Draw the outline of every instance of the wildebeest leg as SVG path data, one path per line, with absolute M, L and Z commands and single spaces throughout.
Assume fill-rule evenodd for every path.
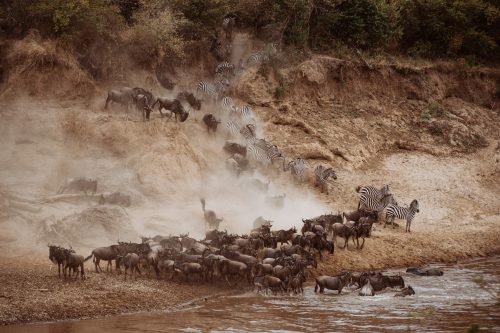
M 343 238 L 345 239 L 345 243 L 343 248 L 346 249 L 347 248 L 348 250 L 348 244 L 349 236 L 345 237 L 347 238 Z
M 111 98 L 111 97 L 108 93 L 108 96 L 106 100 L 104 109 L 107 109 L 108 105 L 108 103 L 112 101 Z

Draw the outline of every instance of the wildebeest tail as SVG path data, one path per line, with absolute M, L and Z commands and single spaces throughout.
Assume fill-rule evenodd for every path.
M 86 261 L 93 257 L 94 253 L 92 251 L 91 255 L 90 255 L 83 260 Z

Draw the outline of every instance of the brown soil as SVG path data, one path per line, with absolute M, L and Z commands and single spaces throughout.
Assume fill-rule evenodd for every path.
M 359 63 L 317 56 L 297 65 L 252 68 L 243 73 L 233 89 L 234 97 L 252 104 L 261 121 L 262 134 L 282 149 L 287 158 L 302 157 L 307 160 L 307 180 L 299 185 L 286 174 L 271 169 L 261 176 L 272 180 L 271 195 L 287 193 L 285 210 L 265 208 L 263 195 L 253 193 L 224 171 L 222 149 L 224 134 L 208 138 L 197 114 L 181 125 L 159 117 L 157 111 L 149 123 L 142 123 L 138 114 L 132 114 L 133 121 L 125 121 L 119 106 L 103 111 L 104 91 L 96 100 L 59 98 L 48 99 L 36 92 L 36 98 L 16 95 L 22 83 L 32 87 L 20 70 L 6 81 L 0 103 L 0 251 L 0 320 L 3 324 L 32 321 L 86 318 L 133 311 L 162 309 L 193 298 L 225 290 L 225 286 L 179 284 L 145 278 L 125 283 L 120 275 L 94 274 L 87 263 L 88 280 L 67 283 L 59 279 L 47 256 L 46 242 L 70 245 L 86 257 L 93 247 L 115 243 L 117 239 L 138 241 L 138 236 L 190 232 L 193 237 L 203 237 L 204 227 L 199 198 L 206 197 L 208 207 L 224 216 L 224 229 L 245 234 L 258 214 L 274 220 L 275 229 L 301 225 L 300 219 L 328 212 L 353 210 L 357 204 L 356 185 L 391 183 L 391 190 L 400 204 L 409 204 L 414 198 L 420 201 L 420 210 L 412 224 L 412 234 L 405 233 L 402 220 L 397 228 L 378 226 L 362 250 L 342 250 L 343 240 L 338 240 L 334 256 L 326 256 L 314 274 L 415 265 L 500 253 L 500 140 L 497 84 L 499 77 L 497 69 L 471 69 L 449 64 L 438 64 L 422 67 L 372 63 L 372 70 Z M 89 176 L 99 179 L 98 194 L 118 191 L 131 196 L 132 206 L 125 208 L 98 204 L 98 196 L 59 198 L 53 196 L 65 177 Z M 330 183 L 330 195 L 321 194 L 313 184 L 312 169 L 319 163 L 332 165 L 339 179 Z M 177 68 L 178 87 L 190 87 L 200 78 L 186 68 L 187 77 Z M 51 75 L 74 65 L 73 61 L 52 60 Z M 50 42 L 46 51 L 50 58 L 59 52 Z M 280 81 L 285 90 L 282 98 L 275 93 Z M 236 44 L 249 40 L 247 35 L 237 35 Z M 72 85 L 71 79 L 62 77 L 59 84 Z M 155 92 L 165 95 L 158 87 L 152 87 Z
M 215 285 L 199 284 L 195 282 L 189 283 L 168 282 L 144 276 L 140 276 L 135 280 L 124 281 L 124 275 L 95 273 L 90 268 L 86 271 L 87 279 L 67 282 L 57 277 L 57 267 L 51 265 L 49 261 L 38 258 L 31 259 L 21 258 L 0 258 L 0 268 L 3 272 L 0 276 L 0 324 L 8 324 L 39 321 L 47 321 L 92 318 L 130 312 L 161 310 L 179 305 L 195 299 L 202 299 L 214 294 L 227 291 L 227 287 L 221 284 Z M 105 265 L 101 265 L 105 270 Z

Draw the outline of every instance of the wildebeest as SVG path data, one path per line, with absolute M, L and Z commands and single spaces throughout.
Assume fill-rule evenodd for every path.
M 218 218 L 215 212 L 211 210 L 206 210 L 205 207 L 205 199 L 203 198 L 199 200 L 201 203 L 205 221 L 208 223 L 209 228 L 218 229 L 219 225 L 223 220 L 223 218 Z
M 53 263 L 58 265 L 58 277 L 62 276 L 61 275 L 61 270 L 64 266 L 65 255 L 64 251 L 65 249 L 59 246 L 53 245 L 48 245 L 49 249 L 49 258 Z
M 239 278 L 244 279 L 248 274 L 248 268 L 245 263 L 233 260 L 226 259 L 220 261 L 219 266 L 219 270 L 221 275 L 227 282 L 231 286 L 229 279 L 230 276 L 234 276 L 237 279 Z
M 396 297 L 401 297 L 410 296 L 415 294 L 415 292 L 411 286 L 409 284 L 407 287 L 403 289 L 399 292 L 394 295 Z
M 180 101 L 187 101 L 189 105 L 193 108 L 197 110 L 200 110 L 201 108 L 201 100 L 197 99 L 192 93 L 184 91 L 183 91 L 179 93 L 178 94 L 176 98 L 176 99 Z
M 343 247 L 348 249 L 348 244 L 349 238 L 354 236 L 355 235 L 355 231 L 350 227 L 346 225 L 342 224 L 335 224 L 332 226 L 333 236 L 332 241 L 333 239 L 334 241 L 337 236 L 344 238 L 345 242 Z M 354 242 L 354 237 L 353 240 Z
M 239 154 L 243 156 L 246 156 L 247 152 L 247 147 L 236 142 L 230 141 L 226 141 L 223 148 L 224 150 L 225 151 L 231 155 L 235 154 Z
M 124 278 L 126 282 L 127 272 L 130 268 L 130 272 L 131 277 L 133 275 L 136 280 L 137 276 L 136 273 L 140 273 L 138 274 L 141 275 L 141 273 L 138 266 L 140 258 L 138 254 L 134 253 L 129 253 L 122 258 L 120 258 L 120 263 L 123 263 L 125 269 L 124 270 L 125 276 Z
M 112 260 L 116 260 L 118 254 L 118 250 L 117 245 L 113 245 L 106 247 L 100 247 L 93 250 L 92 253 L 83 261 L 86 261 L 93 257 L 93 261 L 95 265 L 95 269 L 96 273 L 102 272 L 102 268 L 100 266 L 100 260 L 107 260 L 107 267 L 106 271 L 108 271 L 111 266 L 112 269 Z
M 347 273 L 341 276 L 337 277 L 327 276 L 320 276 L 315 279 L 316 283 L 314 291 L 317 292 L 319 287 L 319 293 L 323 293 L 324 289 L 334 290 L 338 290 L 338 294 L 340 294 L 344 286 L 346 286 L 348 281 L 349 281 L 349 274 Z
M 301 271 L 289 280 L 288 288 L 296 294 L 297 293 L 302 293 L 304 292 L 303 288 L 303 284 L 306 280 L 304 273 Z
M 68 268 L 69 270 L 68 272 L 71 278 L 71 270 L 72 270 L 77 273 L 76 274 L 76 278 L 78 278 L 78 268 L 80 268 L 80 275 L 82 280 L 85 279 L 84 264 L 84 258 L 82 255 L 78 255 L 71 249 L 63 249 L 64 257 L 64 265 L 63 272 L 65 280 L 67 276 L 66 271 Z
M 288 243 L 289 241 L 291 242 L 293 236 L 297 231 L 295 227 L 292 227 L 291 229 L 285 230 L 272 231 L 273 237 L 274 235 L 276 237 L 276 241 L 283 244 L 284 243 Z
M 389 275 L 391 276 L 387 276 L 387 280 L 388 286 L 392 288 L 397 287 L 404 288 L 405 286 L 404 280 L 402 276 L 396 275 Z
M 112 102 L 127 106 L 127 110 L 131 103 L 133 103 L 136 94 L 133 89 L 134 88 L 126 87 L 121 87 L 123 88 L 109 90 L 108 93 L 104 108 L 107 109 L 109 103 Z
M 258 291 L 261 291 L 263 288 L 266 292 L 266 295 L 269 289 L 275 294 L 279 291 L 285 291 L 286 287 L 284 282 L 278 278 L 270 275 L 266 275 L 262 276 L 255 276 L 253 279 L 253 284 L 258 287 Z
M 189 276 L 194 275 L 198 275 L 199 279 L 202 280 L 206 278 L 206 268 L 199 263 L 194 263 L 186 262 L 174 267 L 181 269 L 180 270 L 184 276 L 186 281 L 189 281 Z
M 182 105 L 178 99 L 171 100 L 167 98 L 158 97 L 151 107 L 152 109 L 158 102 L 159 106 L 159 111 L 162 117 L 165 115 L 160 111 L 163 109 L 170 111 L 175 115 L 175 121 L 178 121 L 178 116 L 180 121 L 180 122 L 184 122 L 188 118 L 189 112 L 185 111 L 183 106 Z
M 218 124 L 220 124 L 220 121 L 216 119 L 214 115 L 210 113 L 209 113 L 205 115 L 202 120 L 204 124 L 205 124 L 207 128 L 207 132 L 210 133 L 211 130 L 214 134 L 216 133 Z
M 142 94 L 138 94 L 138 95 L 134 97 L 134 101 L 137 108 L 142 114 L 142 117 L 143 121 L 151 119 L 150 118 L 150 114 L 153 110 L 150 105 L 150 102 L 146 96 Z
M 376 220 L 378 219 L 378 215 L 377 212 L 370 212 L 363 210 L 355 210 L 357 211 L 347 212 L 343 212 L 342 216 L 347 220 L 345 221 L 353 221 L 357 222 L 363 217 L 370 217 Z
M 407 268 L 406 272 L 421 276 L 441 276 L 443 275 L 443 271 L 437 268 L 432 268 L 422 269 L 414 267 L 409 267 L 411 268 Z
M 62 194 L 68 191 L 79 192 L 83 191 L 87 195 L 89 191 L 94 195 L 97 190 L 97 179 L 85 178 L 81 178 L 70 178 L 66 179 L 63 185 L 59 189 L 57 193 Z

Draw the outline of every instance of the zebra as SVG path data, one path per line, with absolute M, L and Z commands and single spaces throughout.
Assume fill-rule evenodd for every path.
M 298 178 L 301 183 L 303 180 L 305 168 L 305 163 L 303 159 L 299 158 L 297 158 L 297 159 L 289 161 L 288 164 L 285 164 L 285 160 L 283 160 L 283 171 L 287 171 L 290 170 L 291 174 Z
M 227 96 L 225 97 L 223 97 L 221 103 L 224 110 L 232 110 L 230 109 L 234 106 L 234 102 L 232 98 Z
M 395 218 L 404 219 L 406 220 L 406 227 L 405 232 L 410 232 L 411 223 L 417 212 L 419 212 L 419 202 L 415 199 L 411 202 L 410 207 L 401 207 L 396 204 L 391 204 L 387 207 L 386 216 L 384 227 L 384 229 L 389 219 L 390 219 L 392 224 Z
M 269 61 L 270 57 L 275 55 L 278 51 L 278 43 L 269 43 L 271 44 L 267 44 L 264 50 L 256 52 L 250 55 L 248 59 L 247 60 L 247 64 L 256 64 L 263 63 Z
M 269 56 L 267 52 L 265 51 L 261 51 L 251 54 L 247 60 L 247 64 L 251 65 L 253 64 L 257 64 L 266 62 L 269 60 Z
M 381 198 L 377 198 L 369 196 L 362 194 L 358 206 L 358 210 L 362 210 L 370 212 L 380 212 L 386 207 L 391 204 L 397 204 L 392 194 L 388 194 Z
M 318 165 L 314 170 L 316 183 L 316 186 L 321 185 L 322 193 L 324 192 L 329 195 L 328 185 L 327 181 L 329 177 L 331 177 L 336 180 L 337 178 L 336 172 L 330 167 L 326 167 L 322 165 Z
M 229 136 L 233 138 L 237 138 L 240 134 L 240 130 L 241 126 L 237 120 L 230 120 L 226 122 L 226 128 Z
M 249 158 L 262 165 L 267 166 L 275 161 L 279 159 L 284 159 L 282 154 L 276 145 L 265 145 L 259 144 L 260 140 L 261 139 L 257 139 L 247 145 L 247 154 Z
M 223 80 L 216 81 L 214 84 L 203 81 L 200 81 L 197 86 L 197 91 L 201 92 L 201 93 L 209 96 L 216 100 L 218 99 L 219 94 L 225 90 L 226 86 L 229 86 L 229 81 L 225 78 L 221 79 Z
M 253 114 L 253 110 L 252 109 L 249 105 L 242 106 L 239 110 L 241 117 L 245 119 L 249 119 L 252 118 Z
M 379 200 L 391 193 L 389 192 L 389 184 L 385 184 L 380 190 L 376 188 L 371 186 L 367 186 L 363 187 L 359 186 L 356 189 L 357 192 L 362 194 L 361 195 L 360 200 L 358 204 L 358 210 L 360 206 L 362 201 L 361 198 L 363 197 L 370 197 Z M 363 198 L 363 201 L 367 199 Z
M 234 64 L 230 64 L 229 62 L 225 61 L 216 66 L 215 73 L 215 74 L 222 75 L 226 73 L 228 73 L 232 75 L 234 74 L 235 67 Z
M 253 124 L 247 124 L 244 126 L 240 128 L 239 133 L 246 141 L 251 141 L 255 140 L 256 136 L 255 134 L 256 128 L 257 127 Z

